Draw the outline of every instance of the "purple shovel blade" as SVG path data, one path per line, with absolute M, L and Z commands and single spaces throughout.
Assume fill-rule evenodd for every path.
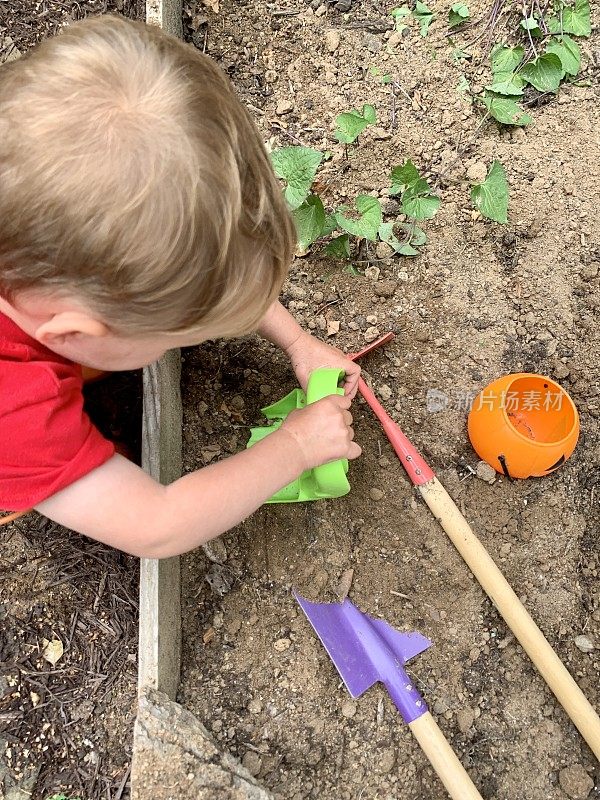
M 356 698 L 378 681 L 383 682 L 406 723 L 413 721 L 427 710 L 427 706 L 412 684 L 404 669 L 404 665 L 408 660 L 427 649 L 431 644 L 430 640 L 418 633 L 399 633 L 384 621 L 374 619 L 360 611 L 347 599 L 341 604 L 313 603 L 295 593 L 296 598 L 332 660 L 351 695 Z

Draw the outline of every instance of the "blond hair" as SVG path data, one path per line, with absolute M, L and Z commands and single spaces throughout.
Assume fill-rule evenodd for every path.
M 103 16 L 72 25 L 60 35 L 41 44 L 30 56 L 0 68 L 0 293 L 9 298 L 26 289 L 75 293 L 109 324 L 122 333 L 189 332 L 210 328 L 211 335 L 236 335 L 253 330 L 279 292 L 293 252 L 295 238 L 292 223 L 258 131 L 224 74 L 209 58 L 159 30 L 118 17 Z

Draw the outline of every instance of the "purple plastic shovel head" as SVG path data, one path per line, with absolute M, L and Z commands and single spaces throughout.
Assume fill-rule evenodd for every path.
M 398 632 L 384 621 L 375 619 L 357 609 L 347 598 L 342 604 L 312 603 L 294 592 L 295 597 L 327 651 L 352 697 L 358 697 L 376 682 L 381 681 L 386 687 L 405 722 L 409 723 L 427 711 L 427 707 L 404 670 L 405 663 L 432 645 L 431 641 L 417 632 L 405 633 Z

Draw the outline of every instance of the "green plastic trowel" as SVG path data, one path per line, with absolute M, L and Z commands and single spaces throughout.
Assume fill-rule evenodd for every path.
M 309 378 L 306 393 L 300 389 L 295 389 L 279 401 L 261 410 L 262 414 L 271 422 L 269 426 L 252 428 L 247 447 L 250 447 L 279 428 L 289 413 L 333 394 L 344 395 L 344 390 L 338 386 L 344 375 L 344 371 L 332 368 L 321 368 L 314 371 Z M 348 493 L 350 488 L 346 474 L 348 470 L 348 461 L 344 459 L 328 463 L 304 472 L 294 481 L 280 490 L 266 502 L 273 503 L 288 503 L 340 497 Z

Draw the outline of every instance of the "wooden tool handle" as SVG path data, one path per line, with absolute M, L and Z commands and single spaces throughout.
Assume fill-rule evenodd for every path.
M 431 715 L 428 711 L 408 725 L 446 789 L 453 800 L 482 800 L 481 796 L 461 763 Z
M 600 759 L 600 718 L 582 692 L 545 637 L 527 611 L 491 557 L 477 538 L 466 520 L 436 477 L 418 488 L 423 498 L 507 624 L 598 759 Z

